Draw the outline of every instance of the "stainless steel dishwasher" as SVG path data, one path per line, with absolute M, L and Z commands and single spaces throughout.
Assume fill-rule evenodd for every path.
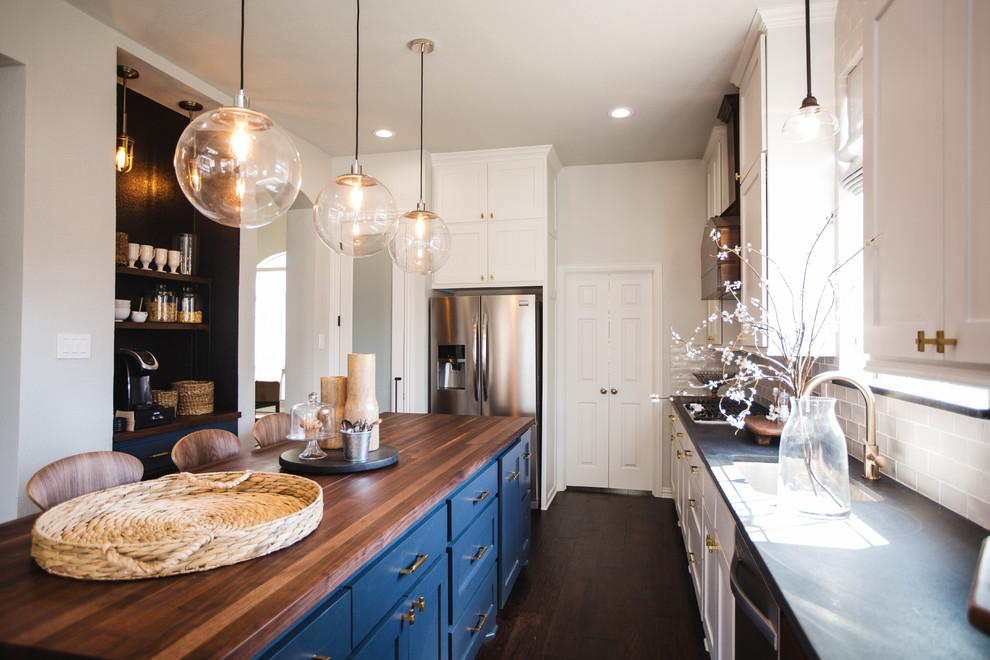
M 730 568 L 730 586 L 735 599 L 735 659 L 740 660 L 778 659 L 779 640 L 780 610 L 771 590 L 762 575 L 749 549 L 743 533 L 738 528 L 736 532 L 735 551 Z

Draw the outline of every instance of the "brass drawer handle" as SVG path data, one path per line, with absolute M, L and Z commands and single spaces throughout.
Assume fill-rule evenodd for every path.
M 330 660 L 332 659 L 328 656 L 320 655 L 313 655 L 311 660 Z
M 712 539 L 710 535 L 706 534 L 706 545 L 710 554 L 721 548 L 716 540 Z
M 475 546 L 481 549 L 476 555 L 469 558 L 472 563 L 475 561 L 480 560 L 485 554 L 487 552 L 488 546 Z
M 692 456 L 692 452 L 689 450 L 684 450 L 684 454 L 687 458 L 688 457 Z
M 482 492 L 479 497 L 475 498 L 472 498 L 472 502 L 476 503 L 484 501 L 490 494 L 490 491 L 482 491 Z
M 409 622 L 410 626 L 413 626 L 415 621 L 415 612 L 413 608 L 410 608 L 408 614 L 401 614 L 401 620 Z
M 469 628 L 467 629 L 473 633 L 481 631 L 487 619 L 487 613 L 478 613 L 478 615 L 482 617 L 477 627 Z
M 515 480 L 519 477 L 520 473 L 519 471 L 515 471 L 517 472 L 513 472 L 511 476 L 507 479 L 507 481 L 511 481 Z
M 691 468 L 690 473 L 693 474 L 699 474 L 698 466 L 696 466 L 692 465 Z
M 170 452 L 166 451 L 150 455 L 145 457 L 147 461 L 148 460 L 162 457 L 169 456 Z
M 681 450 L 677 450 L 676 454 L 676 458 L 679 459 L 683 458 L 684 456 L 684 455 Z
M 416 571 L 425 561 L 429 555 L 427 554 L 416 554 L 417 560 L 410 568 L 399 569 L 399 574 L 402 575 L 410 574 Z
M 525 460 L 530 460 L 532 453 L 530 452 L 529 451 L 521 457 Z
M 671 422 L 674 422 L 676 419 L 677 418 L 673 415 L 669 415 L 669 418 Z
M 425 609 L 425 600 L 423 596 L 419 596 L 418 602 L 413 602 L 412 604 L 413 608 L 418 607 L 421 614 Z
M 688 501 L 689 507 L 693 509 L 698 507 L 695 503 L 695 499 L 689 497 Z
M 695 553 L 691 552 L 686 553 L 688 554 L 689 564 L 696 564 L 699 562 L 698 561 L 694 559 L 694 554 Z

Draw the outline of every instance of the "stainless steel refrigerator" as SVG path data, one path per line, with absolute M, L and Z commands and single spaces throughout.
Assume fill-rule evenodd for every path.
M 542 318 L 541 295 L 487 295 L 440 297 L 431 299 L 430 342 L 430 412 L 439 413 L 535 417 L 536 425 L 533 429 L 532 494 L 534 501 L 539 502 L 541 453 L 540 430 L 542 398 L 542 347 L 541 336 Z

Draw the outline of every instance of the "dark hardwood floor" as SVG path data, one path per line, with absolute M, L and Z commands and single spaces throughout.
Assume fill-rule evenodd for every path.
M 707 659 L 696 599 L 686 567 L 685 552 L 671 499 L 565 490 L 557 495 L 547 512 L 533 511 L 532 540 L 528 566 L 523 569 L 503 611 L 498 614 L 498 634 L 482 646 L 477 659 L 534 659 L 557 660 L 582 658 L 635 660 Z

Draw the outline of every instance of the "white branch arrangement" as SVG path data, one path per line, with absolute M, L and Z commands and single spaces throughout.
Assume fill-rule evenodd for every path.
M 723 384 L 729 386 L 724 396 L 745 406 L 738 415 L 725 415 L 732 426 L 742 428 L 757 393 L 757 385 L 760 381 L 771 382 L 782 395 L 800 396 L 817 360 L 816 348 L 834 310 L 838 295 L 835 277 L 839 271 L 878 238 L 873 237 L 851 255 L 835 263 L 821 284 L 810 282 L 812 257 L 826 231 L 832 226 L 836 215 L 834 211 L 826 219 L 805 256 L 799 288 L 795 288 L 775 261 L 750 245 L 720 248 L 718 229 L 713 230 L 711 236 L 720 260 L 728 259 L 731 254 L 738 255 L 743 270 L 757 279 L 766 301 L 755 297 L 747 301 L 742 300 L 742 281 L 727 281 L 722 284 L 735 302 L 735 310 L 712 315 L 686 339 L 672 330 L 673 342 L 684 345 L 689 358 L 720 361 L 724 378 L 705 384 L 714 391 Z M 738 331 L 733 339 L 721 347 L 696 341 L 706 325 L 721 319 L 724 326 L 738 325 Z M 754 260 L 765 261 L 768 270 L 772 269 L 779 277 L 771 288 L 768 278 L 752 264 Z M 786 331 L 780 320 L 789 312 L 793 321 L 793 333 Z M 775 408 L 771 406 L 770 418 L 775 418 Z

